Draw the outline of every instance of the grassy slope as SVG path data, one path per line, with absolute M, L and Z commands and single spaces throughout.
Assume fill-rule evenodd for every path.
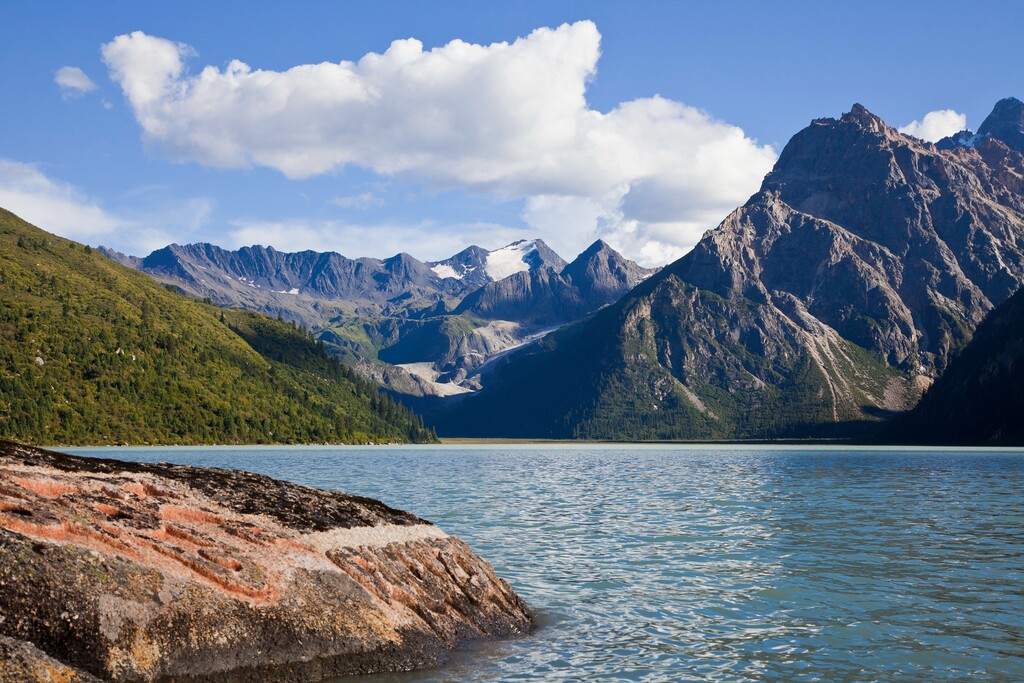
M 254 443 L 420 441 L 433 439 L 415 417 L 336 364 L 310 338 L 286 324 L 249 313 L 225 312 L 170 291 L 144 274 L 123 267 L 84 246 L 49 234 L 0 209 L 0 436 L 42 443 Z

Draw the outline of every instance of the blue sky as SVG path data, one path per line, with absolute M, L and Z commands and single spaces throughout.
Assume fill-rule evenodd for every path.
M 542 237 L 568 258 L 600 236 L 631 257 L 653 265 L 679 256 L 753 191 L 788 138 L 815 117 L 837 116 L 859 101 L 897 127 L 920 121 L 915 134 L 931 137 L 965 123 L 975 129 L 999 98 L 1024 95 L 1019 30 L 1024 24 L 1024 3 L 800 2 L 259 3 L 34 2 L 4 3 L 5 40 L 0 43 L 0 131 L 0 203 L 46 229 L 87 242 L 141 254 L 168 242 L 210 241 L 230 247 L 259 242 L 285 249 L 336 249 L 348 255 L 387 256 L 403 250 L 423 259 L 440 259 L 473 242 L 492 249 L 520 237 Z M 232 72 L 232 59 L 249 65 Z M 327 62 L 334 67 L 294 69 Z

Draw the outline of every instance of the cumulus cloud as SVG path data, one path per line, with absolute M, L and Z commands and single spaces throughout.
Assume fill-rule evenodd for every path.
M 282 251 L 336 251 L 350 258 L 365 256 L 385 258 L 404 251 L 423 261 L 443 260 L 473 243 L 491 249 L 503 246 L 523 237 L 523 229 L 492 223 L 478 223 L 458 225 L 440 225 L 431 220 L 413 224 L 391 223 L 358 223 L 342 221 L 312 221 L 299 219 L 276 221 L 239 219 L 232 222 L 233 227 L 224 246 L 231 248 L 254 245 L 271 245 Z M 480 235 L 487 235 L 487 240 L 480 241 Z
M 54 81 L 59 87 L 64 98 L 77 97 L 99 88 L 80 68 L 71 66 L 64 66 L 57 70 L 55 74 Z
M 173 207 L 163 207 L 157 211 L 135 211 L 127 209 L 113 213 L 71 184 L 49 177 L 36 165 L 0 158 L 0 205 L 40 228 L 67 238 L 94 245 L 103 245 L 134 254 L 143 255 L 172 241 L 174 236 L 197 229 L 207 223 L 213 206 L 210 200 L 199 198 L 176 202 Z
M 605 113 L 591 108 L 586 101 L 586 85 L 596 75 L 601 36 L 592 21 L 541 28 L 513 42 L 479 45 L 457 40 L 427 51 L 416 39 L 396 40 L 383 54 L 369 53 L 357 61 L 299 65 L 285 71 L 260 70 L 234 59 L 223 70 L 212 65 L 190 74 L 185 62 L 196 53 L 188 46 L 140 32 L 119 36 L 102 47 L 103 58 L 136 117 L 145 140 L 172 159 L 222 168 L 269 167 L 297 180 L 355 165 L 386 176 L 409 176 L 440 189 L 459 188 L 508 200 L 526 200 L 525 218 L 542 216 L 545 207 L 576 208 L 569 228 L 546 224 L 544 238 L 556 244 L 563 229 L 588 239 L 601 236 L 638 257 L 653 225 L 671 253 L 684 249 L 755 191 L 777 155 L 770 147 L 758 145 L 741 130 L 691 106 L 657 96 L 624 102 Z
M 915 120 L 904 126 L 899 128 L 899 132 L 910 135 L 931 142 L 936 142 L 941 139 L 966 129 L 966 115 L 951 109 L 945 109 L 929 112 L 920 120 Z

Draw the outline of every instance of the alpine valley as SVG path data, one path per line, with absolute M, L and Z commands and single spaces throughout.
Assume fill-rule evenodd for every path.
M 412 407 L 444 436 L 650 440 L 680 439 L 870 438 L 885 420 L 911 409 L 966 345 L 991 309 L 1007 300 L 1024 283 L 1024 104 L 1010 97 L 999 102 L 977 132 L 964 131 L 933 144 L 898 131 L 858 104 L 839 119 L 817 119 L 790 140 L 759 191 L 679 260 L 657 271 L 641 268 L 599 240 L 568 264 L 540 240 L 523 240 L 490 252 L 474 245 L 443 261 L 424 262 L 404 253 L 382 260 L 308 251 L 288 254 L 261 245 L 229 251 L 210 244 L 170 245 L 141 259 L 104 249 L 107 256 L 193 296 L 221 306 L 251 309 L 308 327 L 324 347 Z M 903 432 L 905 439 L 926 440 L 925 434 Z
M 615 301 L 654 271 L 639 267 L 599 240 L 568 264 L 540 239 L 522 240 L 491 252 L 474 245 L 441 262 L 422 262 L 404 252 L 387 259 L 349 258 L 333 252 L 284 253 L 268 247 L 254 246 L 231 252 L 209 244 L 171 245 L 140 259 L 104 249 L 112 259 L 144 272 L 191 295 L 223 306 L 252 309 L 309 327 L 328 348 L 368 377 L 401 394 L 442 396 L 466 393 L 479 389 L 488 361 Z

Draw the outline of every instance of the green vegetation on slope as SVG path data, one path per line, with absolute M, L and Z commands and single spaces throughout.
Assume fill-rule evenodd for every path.
M 512 356 L 487 379 L 492 383 L 479 394 L 423 407 L 435 411 L 430 420 L 442 436 L 648 440 L 766 439 L 847 436 L 872 427 L 861 407 L 875 404 L 898 373 L 866 350 L 841 340 L 836 342 L 834 358 L 821 357 L 830 374 L 850 379 L 837 398 L 824 371 L 785 334 L 776 334 L 775 346 L 765 352 L 764 305 L 743 298 L 727 299 L 708 290 L 700 290 L 671 275 L 650 279 L 618 303 L 581 322 L 566 327 Z
M 428 441 L 434 438 L 418 418 L 336 363 L 306 333 L 256 314 L 226 311 L 188 298 L 81 245 L 46 233 L 0 208 L 0 436 L 46 444 L 166 443 L 259 443 Z

